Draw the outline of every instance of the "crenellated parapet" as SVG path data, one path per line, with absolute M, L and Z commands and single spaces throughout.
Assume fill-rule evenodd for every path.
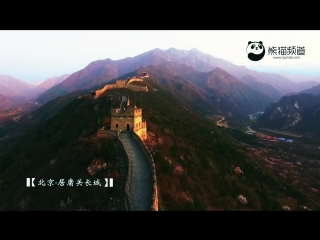
M 124 111 L 119 110 L 121 109 L 112 109 L 111 113 L 111 117 L 133 117 L 134 115 L 134 109 L 131 109 L 129 108 Z
M 136 118 L 137 117 L 141 117 L 142 115 L 142 110 L 143 109 L 139 108 L 128 107 L 126 110 L 122 111 L 118 108 L 119 109 L 112 109 L 111 112 L 111 117 L 132 117 Z
M 141 108 L 137 108 L 133 110 L 135 111 L 133 113 L 134 117 L 138 117 L 142 116 L 142 109 Z

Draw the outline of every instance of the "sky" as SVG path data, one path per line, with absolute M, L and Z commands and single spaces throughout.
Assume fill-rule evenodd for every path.
M 0 30 L 0 75 L 10 75 L 14 77 L 36 85 L 52 77 L 68 74 L 81 70 L 91 62 L 108 58 L 115 60 L 132 57 L 156 48 L 165 49 L 173 48 L 188 50 L 195 48 L 214 57 L 221 58 L 238 65 L 243 65 L 254 70 L 273 72 L 282 72 L 306 75 L 320 76 L 320 31 L 289 31 L 285 30 L 269 31 L 264 30 L 240 31 L 228 30 L 224 31 L 212 30 L 200 31 L 196 30 L 192 31 L 181 30 L 159 31 L 161 30 L 127 31 L 102 30 L 96 31 L 91 30 L 81 31 L 66 30 L 60 31 L 47 30 L 27 31 L 6 31 Z M 292 47 L 290 46 L 305 47 L 305 55 L 300 55 L 298 59 L 275 59 L 268 51 L 269 47 Z M 251 61 L 247 56 L 248 41 L 262 41 L 265 48 L 265 56 L 259 61 Z

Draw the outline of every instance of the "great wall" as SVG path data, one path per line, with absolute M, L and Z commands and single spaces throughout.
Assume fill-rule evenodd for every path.
M 152 155 L 146 147 L 143 141 L 147 139 L 147 123 L 142 117 L 142 108 L 138 108 L 134 105 L 130 104 L 130 100 L 128 96 L 122 96 L 122 100 L 119 108 L 115 109 L 111 109 L 111 122 L 110 131 L 117 133 L 118 145 L 123 153 L 123 157 L 127 169 L 125 189 L 124 190 L 124 209 L 128 211 L 158 211 L 158 195 L 155 165 Z M 143 79 L 149 77 L 147 73 L 143 73 L 142 77 L 135 77 L 128 80 L 117 80 L 115 84 L 109 84 L 97 91 L 95 97 L 98 97 L 108 89 L 121 88 L 127 88 L 136 91 L 148 91 L 147 86 L 141 86 L 133 85 L 134 82 L 143 82 Z
M 107 90 L 109 89 L 126 88 L 130 89 L 134 91 L 139 91 L 148 92 L 148 87 L 146 86 L 142 86 L 136 85 L 133 83 L 138 82 L 143 82 L 143 79 L 147 78 L 150 76 L 146 73 L 139 77 L 136 77 L 136 76 L 130 79 L 126 80 L 116 80 L 116 83 L 114 84 L 109 84 L 105 85 L 102 89 L 96 91 L 95 94 L 96 94 L 95 97 L 97 98 Z

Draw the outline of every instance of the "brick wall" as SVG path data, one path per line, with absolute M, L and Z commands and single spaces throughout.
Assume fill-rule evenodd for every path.
M 130 79 L 127 83 L 128 86 L 131 82 L 143 82 L 143 80 L 139 78 L 134 78 Z
M 126 88 L 130 89 L 134 91 L 141 91 L 148 92 L 148 90 L 147 86 L 136 86 L 129 84 L 132 82 L 144 82 L 142 81 L 144 80 L 135 78 L 136 79 L 130 79 L 127 83 L 126 80 L 118 80 L 117 79 L 116 84 L 109 84 L 105 85 L 102 89 L 96 91 L 96 98 L 102 94 L 107 90 L 109 89 L 122 88 Z
M 132 132 L 132 136 L 133 138 L 138 144 L 142 150 L 146 157 L 150 165 L 151 170 L 152 174 L 153 182 L 153 187 L 152 204 L 151 209 L 154 211 L 158 211 L 158 195 L 157 186 L 156 175 L 155 166 L 154 162 L 153 157 L 149 150 L 147 149 L 142 141 L 136 133 Z
M 111 118 L 111 128 L 109 129 L 113 130 L 120 131 L 118 130 L 127 131 L 127 124 L 129 124 L 129 130 L 132 131 L 133 129 L 133 118 Z M 118 124 L 118 128 L 116 128 L 116 124 Z

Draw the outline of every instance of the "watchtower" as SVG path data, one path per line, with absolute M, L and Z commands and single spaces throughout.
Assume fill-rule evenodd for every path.
M 142 108 L 137 108 L 137 106 L 132 104 L 130 104 L 130 101 L 129 96 L 124 95 L 120 104 L 119 108 L 113 109 L 111 109 L 111 130 L 118 131 L 132 131 L 136 133 L 143 141 L 147 138 L 147 131 L 146 122 L 142 117 Z

